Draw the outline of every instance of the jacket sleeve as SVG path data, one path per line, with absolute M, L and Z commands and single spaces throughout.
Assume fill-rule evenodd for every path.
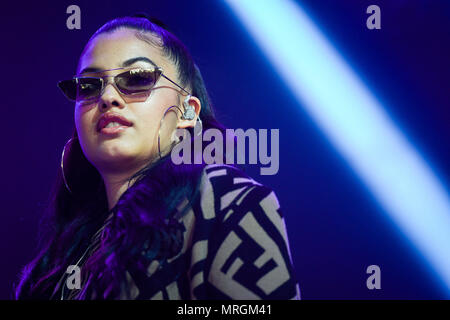
M 233 197 L 233 201 L 217 217 L 209 243 L 205 276 L 207 299 L 247 299 L 251 300 L 268 299 L 279 300 L 300 299 L 300 291 L 294 272 L 285 225 L 277 197 L 271 189 L 259 184 L 250 184 Z

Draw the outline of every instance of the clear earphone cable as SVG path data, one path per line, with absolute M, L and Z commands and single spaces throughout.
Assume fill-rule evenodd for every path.
M 172 108 L 176 108 L 183 114 L 182 110 L 177 106 L 175 105 L 171 105 L 173 106 L 168 107 L 165 111 L 160 121 L 160 123 L 158 131 L 158 153 L 160 158 L 162 158 L 161 154 L 160 143 L 160 137 L 162 126 L 163 121 L 166 115 Z

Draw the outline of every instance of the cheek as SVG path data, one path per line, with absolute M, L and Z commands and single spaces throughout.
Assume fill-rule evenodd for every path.
M 171 103 L 166 101 L 164 102 L 160 102 L 158 106 L 153 105 L 141 110 L 139 113 L 139 132 L 138 132 L 141 148 L 145 148 L 145 153 L 149 152 L 154 153 L 158 151 L 158 135 L 160 132 L 160 138 L 161 148 L 165 147 L 169 142 L 172 132 L 176 129 L 177 113 L 177 109 L 172 107 L 164 117 L 164 114 L 167 108 L 176 103 Z M 162 129 L 160 131 L 160 124 Z M 161 124 L 163 116 L 164 118 Z
M 140 127 L 139 138 L 146 144 L 153 144 L 157 138 L 159 127 L 160 122 L 162 115 L 162 111 L 152 107 L 146 109 L 139 113 L 139 123 Z
M 83 128 L 81 121 L 82 121 L 80 112 L 77 109 L 79 108 L 76 108 L 75 112 L 74 117 L 75 124 L 78 136 L 81 136 L 82 134 L 82 126 Z
M 161 140 L 166 142 L 170 139 L 173 132 L 176 128 L 177 114 L 173 107 L 166 115 L 161 125 L 160 136 L 161 134 Z
M 87 130 L 88 114 L 84 113 L 77 107 L 75 111 L 74 117 L 76 129 L 79 136 L 86 136 L 87 132 L 86 133 Z
M 81 145 L 84 150 L 92 145 L 94 137 L 93 134 L 92 120 L 93 116 L 92 112 L 82 110 L 82 108 L 76 107 L 75 111 L 74 116 L 75 125 L 78 137 L 80 141 Z
M 152 96 L 150 96 L 150 103 L 140 105 L 138 110 L 136 110 L 136 115 L 138 114 L 139 121 L 141 125 L 142 132 L 142 138 L 152 142 L 155 137 L 157 139 L 159 129 L 161 121 L 164 116 L 164 119 L 162 122 L 162 128 L 163 128 L 170 124 L 175 126 L 175 120 L 176 118 L 174 110 L 176 108 L 172 108 L 165 116 L 164 115 L 165 111 L 172 105 L 176 104 L 172 96 L 163 95 L 164 91 L 163 90 L 159 90 L 154 92 Z M 161 134 L 162 137 L 162 131 Z

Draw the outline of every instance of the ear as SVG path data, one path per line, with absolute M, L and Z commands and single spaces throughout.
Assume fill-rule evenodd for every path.
M 186 109 L 184 104 L 186 103 L 194 108 L 195 113 L 195 117 L 191 120 L 187 120 L 182 117 L 178 122 L 177 128 L 184 128 L 195 127 L 196 122 L 201 110 L 201 104 L 200 100 L 196 97 L 194 96 L 190 96 L 188 100 L 183 100 L 183 102 L 182 109 L 184 113 Z

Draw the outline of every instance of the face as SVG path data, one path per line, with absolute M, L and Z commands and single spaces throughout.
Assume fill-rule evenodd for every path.
M 125 172 L 136 171 L 147 164 L 149 160 L 159 156 L 158 149 L 158 132 L 160 128 L 160 122 L 167 108 L 175 104 L 182 109 L 179 102 L 184 100 L 186 93 L 161 76 L 151 91 L 135 96 L 128 96 L 119 92 L 113 84 L 113 77 L 104 78 L 107 83 L 102 94 L 98 100 L 85 103 L 77 102 L 75 106 L 75 123 L 80 145 L 87 159 L 102 173 L 109 171 L 113 172 L 120 170 Z M 108 34 L 101 34 L 89 43 L 79 62 L 77 74 L 85 76 L 98 77 L 106 75 L 116 75 L 127 70 L 100 71 L 124 67 L 124 63 L 129 67 L 144 68 L 152 68 L 152 64 L 142 59 L 127 65 L 131 59 L 142 57 L 150 60 L 162 69 L 165 76 L 179 84 L 175 66 L 163 56 L 159 48 L 139 39 L 135 35 L 136 30 L 124 29 Z M 96 127 L 101 115 L 115 113 L 125 118 L 130 122 L 132 126 L 122 127 L 119 132 L 111 134 L 99 132 Z M 175 107 L 165 115 L 161 128 L 160 141 L 162 151 L 170 145 L 172 134 L 178 125 L 181 114 Z M 87 68 L 95 68 L 97 71 L 82 72 Z

